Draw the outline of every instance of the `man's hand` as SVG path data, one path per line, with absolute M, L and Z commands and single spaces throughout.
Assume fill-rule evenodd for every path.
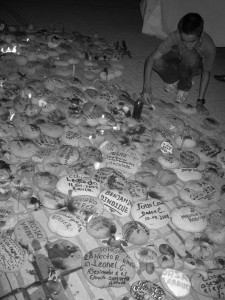
M 152 93 L 151 88 L 147 88 L 149 89 L 143 89 L 143 92 L 141 94 L 143 99 L 146 104 L 151 104 L 152 102 Z

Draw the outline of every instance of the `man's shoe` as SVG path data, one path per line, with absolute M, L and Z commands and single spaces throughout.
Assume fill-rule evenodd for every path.
M 190 92 L 186 91 L 178 90 L 177 94 L 174 100 L 175 102 L 180 103 L 184 102 L 187 98 L 189 93 Z
M 225 82 L 225 75 L 214 75 L 214 78 L 219 81 L 224 82 Z
M 175 93 L 177 90 L 177 85 L 178 81 L 176 82 L 171 84 L 167 84 L 165 85 L 165 89 L 164 90 L 169 93 Z

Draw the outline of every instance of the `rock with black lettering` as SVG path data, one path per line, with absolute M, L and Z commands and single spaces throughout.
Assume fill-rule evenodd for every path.
M 100 193 L 100 185 L 97 181 L 86 175 L 82 176 L 78 176 L 80 175 L 74 173 L 67 176 L 61 177 L 56 186 L 59 192 L 63 193 L 61 194 L 69 195 L 73 197 L 83 195 L 87 195 L 97 197 Z
M 35 154 L 32 158 L 32 161 L 36 163 L 40 163 L 43 162 L 44 159 L 48 157 L 53 153 L 55 152 L 51 149 L 42 149 L 38 148 Z
M 196 180 L 200 180 L 202 178 L 202 174 L 198 169 L 194 168 L 177 168 L 172 170 L 177 174 L 178 179 L 182 180 L 180 181 L 185 181 Z
M 18 220 L 18 215 L 14 213 L 13 209 L 8 207 L 0 207 L 0 232 L 6 231 L 13 228 L 16 224 Z
M 113 152 L 109 154 L 104 161 L 105 167 L 107 167 L 115 169 L 121 172 L 122 172 L 125 177 L 129 177 L 137 172 L 138 168 L 138 164 L 137 163 L 132 157 L 125 153 L 123 153 Z
M 178 158 L 177 158 L 173 155 L 160 155 L 158 158 L 158 162 L 160 163 L 163 168 L 168 169 L 173 169 L 178 167 L 180 163 Z
M 18 221 L 18 222 L 15 227 L 14 232 L 16 241 L 20 243 L 21 245 L 25 247 L 31 251 L 35 251 L 39 250 L 46 245 L 47 241 L 47 235 L 44 229 L 39 222 L 34 219 L 32 219 L 28 217 L 28 218 Z
M 61 145 L 59 139 L 44 135 L 40 135 L 34 142 L 36 146 L 37 146 L 42 149 L 50 149 L 54 150 L 59 149 Z
M 179 192 L 179 196 L 181 200 L 182 200 L 186 203 L 191 205 L 204 208 L 218 201 L 220 197 L 220 193 L 212 183 L 205 181 L 201 180 L 195 181 L 196 180 L 191 180 L 186 183 L 185 184 L 183 189 Z
M 72 165 L 76 163 L 79 158 L 79 153 L 78 149 L 72 146 L 66 145 L 61 147 L 57 154 L 57 159 L 60 164 L 65 165 Z
M 207 218 L 207 216 L 203 213 L 197 210 L 196 209 L 195 207 L 185 205 L 187 206 L 182 206 L 174 207 L 171 212 L 171 220 L 172 222 L 177 228 L 187 232 L 202 232 L 206 227 L 208 223 Z
M 124 238 L 124 240 L 132 244 L 137 245 L 143 245 L 147 243 L 150 237 L 150 231 L 148 227 L 142 223 L 137 221 L 128 221 L 122 228 L 122 234 Z
M 18 167 L 17 171 L 19 176 L 29 178 L 33 177 L 34 173 L 35 175 L 36 170 L 36 166 L 37 164 L 35 162 L 31 161 L 28 161 L 21 163 Z
M 19 158 L 26 159 L 28 159 L 35 155 L 37 148 L 34 144 L 34 143 L 29 140 L 25 139 L 20 139 L 22 140 L 13 140 L 9 143 L 9 147 L 12 154 Z
M 79 196 L 76 196 L 72 198 L 70 198 L 67 202 L 67 206 L 68 210 L 72 212 L 78 210 L 76 209 L 84 211 L 85 213 L 91 216 L 96 215 L 100 215 L 102 214 L 104 209 L 104 205 L 102 201 L 97 197 L 92 196 L 88 195 L 83 195 Z
M 78 268 L 81 266 L 82 257 L 83 257 L 81 249 L 75 244 L 65 239 L 58 239 L 55 241 L 47 244 L 46 248 L 47 250 L 48 256 L 52 263 L 55 268 L 63 270 L 70 270 Z
M 117 228 L 113 221 L 110 219 L 106 217 L 102 216 L 97 216 L 92 218 L 87 222 L 86 227 L 87 232 L 92 236 L 92 237 L 102 239 L 108 238 L 115 234 L 117 230 Z
M 218 153 L 220 153 L 222 149 L 221 144 L 219 141 L 213 138 L 205 138 L 204 140 L 200 140 L 197 144 L 196 151 L 197 154 L 203 162 L 208 162 L 215 161 Z
M 48 136 L 54 138 L 59 138 L 63 135 L 64 131 L 64 128 L 61 126 L 54 123 L 43 123 L 39 125 L 40 130 L 43 135 Z
M 49 192 L 44 190 L 39 190 L 38 193 L 38 197 L 40 201 L 43 206 L 49 209 L 55 210 L 60 209 L 66 206 L 67 199 L 66 196 L 56 191 Z
M 133 279 L 136 273 L 135 265 L 131 259 L 126 252 L 116 247 L 106 247 L 102 246 L 94 249 L 85 254 L 82 261 L 82 267 L 83 273 L 85 277 L 89 283 L 96 287 L 102 288 L 111 287 L 122 287 Z
M 132 207 L 131 211 L 131 215 L 134 220 L 142 223 L 151 229 L 157 229 L 161 228 L 165 226 L 169 223 L 170 219 L 170 211 L 167 205 L 161 201 L 156 199 L 149 199 L 151 200 L 141 201 L 135 202 Z
M 162 285 L 164 289 L 170 293 L 173 296 L 180 299 L 185 297 L 188 296 L 191 290 L 191 283 L 187 275 L 183 272 L 173 269 L 169 268 L 165 268 L 162 272 L 160 276 L 160 280 Z
M 106 188 L 113 189 L 122 190 L 125 188 L 127 180 L 126 179 L 121 172 L 118 171 L 112 168 L 99 168 L 94 176 L 94 179 L 98 181 L 103 189 L 108 189 Z
M 19 243 L 14 240 L 10 238 L 1 238 L 0 241 L 0 272 L 7 273 L 11 273 L 19 271 L 23 266 L 25 262 L 27 257 L 26 252 Z
M 54 175 L 49 172 L 39 172 L 35 173 L 32 179 L 33 180 L 33 184 L 39 189 L 52 192 L 51 191 L 55 190 L 57 182 L 58 182 L 58 177 Z
M 122 191 L 114 190 L 103 190 L 99 196 L 99 198 L 104 204 L 104 209 L 119 217 L 125 217 L 129 216 L 131 209 L 132 197 L 127 193 Z
M 167 300 L 167 297 L 163 288 L 156 284 L 148 280 L 138 280 L 133 283 L 130 289 L 130 292 L 133 298 L 137 300 L 151 299 L 158 300 Z
M 155 199 L 157 199 L 161 201 L 166 202 L 170 201 L 175 197 L 175 193 L 174 192 L 171 188 L 166 186 L 156 185 L 155 187 L 151 188 L 148 192 L 148 197 Z
M 225 297 L 225 286 L 224 282 L 225 274 L 225 269 L 208 269 L 207 272 L 208 278 L 205 278 L 202 274 L 198 273 L 196 273 L 191 277 L 191 281 L 192 287 L 197 293 L 203 296 L 207 297 L 211 299 L 224 299 Z
M 181 161 L 186 167 L 191 168 L 196 168 L 198 167 L 200 163 L 200 159 L 198 155 L 191 151 L 185 150 L 184 150 L 180 152 L 180 159 Z
M 100 150 L 98 148 L 90 146 L 88 146 L 83 148 L 80 154 L 80 160 L 83 161 L 91 163 L 98 162 L 102 162 L 102 154 Z
M 78 132 L 71 130 L 66 130 L 62 136 L 61 135 L 61 140 L 63 144 L 68 145 L 75 147 L 78 147 L 79 145 L 79 141 L 82 137 L 82 135 Z
M 48 222 L 48 226 L 49 228 L 53 233 L 63 237 L 74 237 L 81 233 L 81 231 L 85 228 L 86 224 L 86 215 L 81 211 L 77 211 L 72 213 L 68 211 L 58 211 L 50 216 Z
M 129 180 L 127 183 L 127 188 L 126 188 L 128 192 L 129 192 L 132 197 L 133 202 L 142 200 L 146 200 L 147 198 L 147 190 L 146 186 L 142 183 L 136 180 Z

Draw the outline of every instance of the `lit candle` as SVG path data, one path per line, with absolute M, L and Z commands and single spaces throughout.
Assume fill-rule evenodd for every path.
M 106 124 L 107 122 L 107 118 L 106 120 L 104 113 L 101 117 L 101 118 L 98 119 L 99 123 L 102 124 Z

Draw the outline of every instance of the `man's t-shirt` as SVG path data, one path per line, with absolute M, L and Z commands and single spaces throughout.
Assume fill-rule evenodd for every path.
M 211 70 L 213 66 L 216 54 L 216 48 L 212 38 L 206 33 L 204 31 L 199 42 L 196 46 L 195 48 L 198 52 L 199 54 L 202 58 L 203 67 L 205 71 L 211 71 Z M 162 54 L 166 54 L 174 48 L 176 48 L 182 57 L 182 53 L 188 51 L 183 44 L 178 30 L 177 30 L 173 32 L 159 45 L 158 49 Z

